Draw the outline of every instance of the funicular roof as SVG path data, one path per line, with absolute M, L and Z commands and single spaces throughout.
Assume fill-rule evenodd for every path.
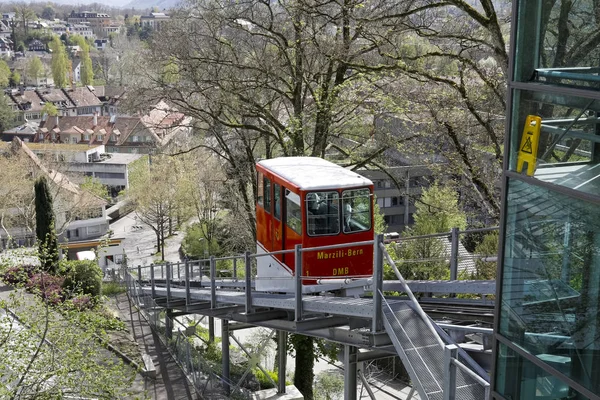
M 355 172 L 318 157 L 282 157 L 258 161 L 259 165 L 297 186 L 302 190 L 322 190 L 327 189 L 357 187 L 372 185 L 372 181 L 360 175 Z

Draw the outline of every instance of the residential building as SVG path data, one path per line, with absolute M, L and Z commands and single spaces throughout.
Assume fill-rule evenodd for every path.
M 562 2 L 554 8 L 546 8 L 542 1 L 516 0 L 513 4 L 507 114 L 507 132 L 504 150 L 502 213 L 497 279 L 496 314 L 493 339 L 494 361 L 491 398 L 499 400 L 600 399 L 600 178 L 600 129 L 600 92 L 598 88 L 598 63 L 600 48 L 594 45 L 579 51 L 597 33 L 596 6 L 587 2 Z
M 83 182 L 86 177 L 93 177 L 106 186 L 113 198 L 122 190 L 129 188 L 129 167 L 135 162 L 143 158 L 143 154 L 107 153 L 105 145 L 74 144 L 56 143 L 30 143 L 25 144 L 37 156 L 63 163 L 63 169 L 71 181 L 78 184 Z M 143 162 L 148 162 L 146 157 Z
M 108 45 L 109 45 L 109 40 L 104 38 L 105 39 L 96 39 L 94 42 L 94 46 L 95 46 L 97 50 L 101 51 L 105 50 Z
M 72 11 L 66 21 L 70 24 L 74 24 L 78 25 L 83 24 L 87 25 L 92 30 L 95 35 L 101 36 L 103 32 L 103 29 L 108 27 L 112 25 L 111 17 L 108 14 L 88 11 L 78 12 Z
M 14 53 L 14 49 L 13 42 L 9 39 L 0 37 L 0 57 L 6 58 L 10 58 L 13 57 Z
M 12 39 L 12 31 L 11 22 L 12 21 L 4 19 L 0 20 L 0 37 L 8 39 Z
M 39 123 L 34 121 L 30 121 L 18 126 L 14 128 L 8 129 L 2 132 L 2 141 L 7 142 L 11 142 L 15 137 L 19 139 L 24 142 L 33 142 L 36 134 L 39 128 Z
M 153 12 L 148 15 L 140 17 L 140 23 L 142 27 L 149 27 L 153 30 L 159 32 L 164 25 L 164 24 L 170 20 L 170 16 L 166 15 L 165 13 L 159 12 Z
M 92 89 L 103 105 L 102 108 L 102 115 L 109 116 L 113 115 L 128 116 L 119 109 L 119 103 L 124 99 L 125 93 L 125 88 L 121 86 L 94 86 Z
M 46 46 L 44 43 L 37 39 L 34 39 L 29 43 L 28 48 L 29 51 L 44 51 L 46 50 Z
M 96 32 L 93 27 L 86 24 L 73 24 L 71 25 L 67 25 L 67 33 L 71 35 L 77 35 L 82 36 L 86 38 L 90 38 L 95 39 L 96 37 Z
M 62 173 L 45 165 L 44 161 L 32 152 L 27 145 L 18 139 L 13 140 L 10 151 L 23 153 L 31 162 L 36 167 L 31 169 L 37 175 L 46 176 L 53 189 L 55 218 L 55 226 L 59 235 L 59 240 L 68 253 L 72 244 L 79 243 L 77 249 L 82 250 L 81 243 L 86 243 L 86 250 L 97 248 L 108 231 L 109 225 L 106 213 L 106 201 L 82 190 Z M 4 230 L 0 231 L 1 246 L 6 247 L 10 235 L 18 244 L 31 245 L 35 239 L 34 232 L 19 226 L 15 226 L 8 229 L 8 233 Z
M 189 134 L 191 127 L 191 119 L 168 107 L 165 103 L 161 102 L 146 115 L 141 117 L 101 116 L 97 113 L 91 117 L 81 116 L 64 116 L 46 119 L 41 122 L 36 142 L 84 143 L 92 145 L 104 144 L 108 153 L 124 153 L 147 154 L 169 143 L 174 136 Z
M 43 113 L 42 111 L 45 104 L 36 91 L 30 90 L 26 90 L 22 89 L 12 91 L 7 95 L 12 103 L 13 109 L 15 113 L 15 120 L 19 122 L 26 121 L 40 121 Z

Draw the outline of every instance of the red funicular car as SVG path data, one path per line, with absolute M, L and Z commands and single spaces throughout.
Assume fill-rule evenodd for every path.
M 294 249 L 296 244 L 301 244 L 303 248 L 308 248 L 372 240 L 374 236 L 373 225 L 373 183 L 368 179 L 354 172 L 322 159 L 313 157 L 283 157 L 257 162 L 258 195 L 256 208 L 257 226 L 257 253 L 261 254 L 286 249 Z M 303 252 L 303 276 L 316 278 L 304 280 L 304 284 L 314 284 L 321 279 L 362 278 L 372 275 L 373 267 L 373 249 L 371 245 L 358 245 L 342 248 Z M 293 253 L 258 257 L 256 289 L 264 291 L 289 292 L 294 291 L 295 258 Z

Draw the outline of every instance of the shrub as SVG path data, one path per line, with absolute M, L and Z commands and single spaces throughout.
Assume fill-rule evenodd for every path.
M 61 263 L 61 272 L 65 278 L 63 288 L 74 293 L 80 293 L 87 294 L 93 297 L 97 297 L 101 294 L 102 286 L 102 271 L 95 261 L 91 260 L 75 260 L 71 261 L 65 261 Z
M 104 282 L 102 285 L 102 294 L 106 296 L 113 296 L 118 294 L 125 293 L 127 290 L 125 286 L 117 282 Z
M 62 290 L 64 279 L 63 277 L 55 276 L 45 272 L 33 274 L 26 284 L 26 288 L 30 291 L 35 293 L 39 293 L 42 298 L 47 300 L 53 304 L 60 304 L 63 300 L 63 294 Z
M 12 267 L 7 270 L 4 274 L 2 279 L 7 283 L 12 284 L 26 283 L 34 274 L 39 267 L 32 265 L 22 265 L 20 266 Z
M 273 381 L 273 382 L 266 375 L 259 369 L 254 369 L 253 373 L 259 382 L 261 390 L 266 389 L 274 388 L 275 387 L 273 383 L 278 384 L 278 376 L 277 372 L 267 370 L 266 372 Z
M 89 295 L 78 295 L 70 300 L 70 302 L 73 308 L 79 311 L 81 311 L 93 308 L 93 304 L 92 299 Z

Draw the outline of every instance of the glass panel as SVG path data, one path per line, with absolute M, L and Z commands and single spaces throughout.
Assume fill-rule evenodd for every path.
M 338 192 L 332 191 L 327 192 L 311 192 L 306 195 L 307 209 L 307 218 L 308 234 L 311 236 L 326 235 L 332 235 L 340 233 L 339 218 L 339 196 Z
M 513 350 L 503 344 L 499 344 L 499 348 L 497 361 L 496 382 L 496 391 L 508 399 L 542 399 L 546 400 L 561 399 L 583 400 L 588 399 L 571 388 L 568 384 L 523 358 Z M 561 367 L 560 362 L 552 367 Z
M 274 199 L 274 217 L 279 220 L 281 220 L 281 186 L 278 184 L 274 184 L 274 189 L 273 193 Z
M 271 213 L 271 183 L 269 179 L 265 177 L 264 178 L 264 206 L 265 210 L 269 213 Z
M 511 156 L 510 169 L 549 182 L 593 194 L 600 194 L 600 169 L 598 165 L 600 158 L 600 101 L 555 94 L 526 91 L 517 91 L 515 98 L 514 118 L 511 136 Z M 540 116 L 539 140 L 535 139 L 538 122 L 528 123 L 527 115 Z
M 517 34 L 515 80 L 522 81 L 532 80 L 545 83 L 596 88 L 600 87 L 599 65 L 600 49 L 598 45 L 598 34 L 600 27 L 600 10 L 597 2 L 592 0 L 547 2 L 539 0 L 537 1 L 521 1 L 519 5 Z
M 595 393 L 600 393 L 600 267 L 600 206 L 579 200 L 516 180 L 510 180 L 506 208 L 507 217 L 499 333 Z
M 300 201 L 300 196 L 286 189 L 286 224 L 293 230 L 300 235 L 302 232 L 301 212 Z
M 262 173 L 258 172 L 257 187 L 257 201 L 258 205 L 263 206 L 264 204 L 264 184 L 263 177 Z
M 360 189 L 356 190 L 344 190 L 342 196 L 344 206 L 343 211 L 344 232 L 357 232 L 369 230 L 371 227 L 371 198 L 369 189 Z M 389 198 L 384 199 L 389 201 Z

